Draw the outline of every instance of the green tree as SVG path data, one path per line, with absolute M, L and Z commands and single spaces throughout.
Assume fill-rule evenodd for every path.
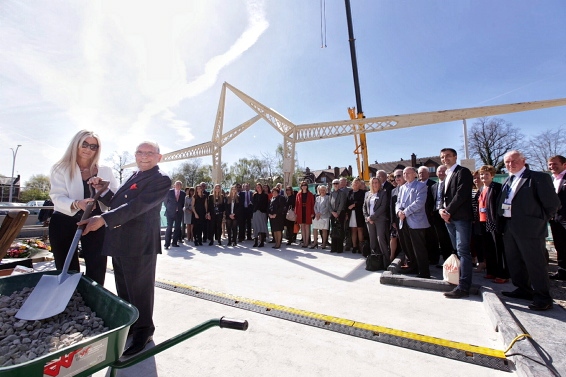
M 38 174 L 30 177 L 30 178 L 22 188 L 20 192 L 19 199 L 22 202 L 28 202 L 32 200 L 45 200 L 49 197 L 50 187 L 50 180 L 48 176 L 42 174 Z

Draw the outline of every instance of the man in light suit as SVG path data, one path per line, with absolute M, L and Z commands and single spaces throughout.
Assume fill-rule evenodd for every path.
M 545 255 L 546 249 L 545 242 L 548 220 L 555 215 L 560 205 L 560 201 L 552 184 L 552 180 L 548 174 L 532 171 L 525 166 L 526 159 L 521 152 L 514 150 L 505 154 L 504 162 L 509 175 L 498 198 L 497 204 L 498 214 L 503 223 L 503 239 L 507 261 L 511 278 L 517 289 L 510 292 L 501 292 L 508 297 L 534 300 L 528 307 L 532 310 L 547 310 L 552 308 L 553 302 L 549 292 L 550 284 L 546 267 L 547 263 Z
M 165 234 L 165 241 L 164 245 L 167 250 L 170 245 L 174 247 L 179 247 L 178 243 L 181 236 L 181 223 L 183 219 L 183 209 L 186 195 L 184 191 L 181 190 L 182 186 L 182 181 L 176 181 L 173 188 L 166 195 L 164 203 L 165 207 L 165 214 L 167 221 L 167 226 Z M 172 244 L 171 244 L 171 237 L 172 238 Z
M 550 279 L 566 281 L 566 181 L 565 177 L 566 171 L 566 157 L 559 155 L 552 157 L 548 159 L 548 168 L 553 175 L 553 183 L 560 201 L 561 205 L 554 218 L 550 220 L 550 224 L 555 248 L 557 253 L 558 271 L 549 275 Z
M 430 278 L 430 274 L 427 249 L 426 248 L 426 232 L 430 225 L 428 221 L 425 207 L 427 199 L 428 188 L 426 184 L 417 180 L 417 170 L 412 167 L 408 167 L 403 170 L 403 176 L 406 183 L 400 187 L 397 199 L 395 210 L 400 221 L 399 225 L 400 231 L 400 240 L 407 259 L 407 268 L 402 272 L 409 273 L 418 272 L 418 277 L 423 278 Z
M 444 208 L 440 209 L 439 213 L 441 217 L 445 222 L 453 247 L 457 252 L 460 262 L 460 277 L 458 286 L 452 291 L 443 295 L 448 298 L 457 299 L 469 296 L 469 292 L 472 282 L 472 259 L 470 246 L 473 216 L 472 201 L 472 197 L 473 177 L 470 170 L 457 164 L 457 152 L 451 148 L 443 148 L 440 153 L 441 162 L 447 167 L 445 183 L 444 200 Z
M 109 189 L 99 200 L 109 207 L 109 211 L 100 216 L 92 217 L 79 223 L 86 225 L 83 235 L 106 226 L 105 238 L 102 253 L 112 257 L 117 292 L 119 297 L 135 306 L 139 312 L 138 320 L 131 326 L 132 343 L 124 352 L 125 356 L 133 355 L 143 350 L 152 339 L 155 328 L 153 321 L 155 274 L 157 254 L 161 254 L 160 215 L 162 203 L 171 185 L 171 180 L 157 165 L 161 158 L 158 144 L 151 142 L 144 142 L 136 148 L 135 157 L 139 171 L 133 175 L 114 193 Z M 92 178 L 90 182 L 98 189 L 100 178 Z

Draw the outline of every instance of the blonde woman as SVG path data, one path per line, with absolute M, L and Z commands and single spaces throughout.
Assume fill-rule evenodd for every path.
M 363 205 L 366 192 L 361 189 L 361 181 L 359 178 L 355 178 L 352 183 L 352 190 L 348 193 L 347 206 L 349 222 L 349 226 L 351 231 L 352 249 L 352 253 L 361 253 L 360 245 L 364 242 L 364 234 L 365 220 L 363 214 Z
M 226 199 L 225 212 L 225 219 L 227 234 L 228 242 L 228 246 L 237 246 L 237 232 L 238 220 L 243 214 L 243 203 L 240 202 L 239 198 L 239 194 L 236 186 L 232 186 L 228 195 Z
M 87 182 L 92 177 L 99 177 L 110 182 L 109 188 L 114 192 L 119 187 L 110 167 L 100 166 L 98 164 L 101 151 L 101 144 L 99 136 L 91 131 L 81 130 L 73 138 L 62 158 L 52 167 L 50 180 L 51 184 L 50 197 L 54 204 L 54 211 L 49 226 L 49 236 L 56 267 L 59 271 L 62 268 L 77 229 L 77 224 L 91 199 L 91 185 Z M 103 286 L 105 278 L 107 257 L 101 254 L 105 229 L 100 229 L 81 237 L 82 255 L 85 261 L 86 271 L 87 276 Z M 77 252 L 74 254 L 69 270 L 80 271 Z M 96 203 L 91 215 L 100 215 L 106 207 Z
M 213 245 L 215 238 L 219 244 L 217 245 L 222 245 L 221 241 L 222 229 L 222 222 L 224 215 L 225 203 L 225 199 L 223 194 L 222 189 L 220 184 L 216 184 L 213 189 L 213 191 L 208 197 L 208 210 L 207 217 L 210 221 L 210 226 L 208 234 L 210 238 L 209 246 Z
M 326 249 L 328 238 L 328 233 L 331 213 L 329 196 L 327 194 L 328 189 L 324 184 L 317 187 L 318 196 L 315 198 L 314 211 L 315 217 L 313 220 L 313 229 L 314 243 L 309 249 L 318 248 L 318 230 L 322 230 L 322 249 Z
M 389 193 L 382 187 L 381 182 L 378 177 L 373 177 L 370 182 L 370 190 L 366 193 L 364 202 L 363 211 L 364 216 L 368 230 L 371 251 L 377 254 L 382 254 L 385 267 L 389 265 L 390 261 L 389 242 L 390 212 L 390 200 Z

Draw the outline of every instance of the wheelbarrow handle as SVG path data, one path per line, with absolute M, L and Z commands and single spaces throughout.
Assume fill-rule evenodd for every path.
M 203 332 L 213 327 L 217 327 L 241 330 L 245 332 L 248 328 L 248 323 L 246 320 L 228 319 L 223 317 L 219 319 L 212 319 L 202 323 L 155 346 L 147 349 L 129 358 L 116 361 L 110 365 L 110 377 L 115 377 L 118 369 L 122 369 L 138 363 L 185 340 Z
M 231 329 L 245 331 L 248 329 L 248 321 L 246 320 L 242 320 L 223 317 L 221 317 L 219 326 L 222 328 L 226 328 Z

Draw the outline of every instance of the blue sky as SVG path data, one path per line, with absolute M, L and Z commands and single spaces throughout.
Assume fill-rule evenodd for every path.
M 232 0 L 139 2 L 119 0 L 79 2 L 70 0 L 40 1 L 4 0 L 0 6 L 0 174 L 10 175 L 13 155 L 9 148 L 21 144 L 16 161 L 16 170 L 25 182 L 33 174 L 48 174 L 50 167 L 62 154 L 73 134 L 84 127 L 99 132 L 103 142 L 103 158 L 115 151 L 133 151 L 137 143 L 146 139 L 157 141 L 165 153 L 211 140 L 221 87 L 225 81 L 298 124 L 348 119 L 347 107 L 355 105 L 344 1 L 326 0 L 326 48 L 321 48 L 321 12 L 319 0 Z M 527 0 L 413 1 L 351 0 L 364 114 L 368 117 L 501 104 L 566 97 L 566 1 L 546 0 L 535 4 Z M 462 122 L 449 123 L 367 134 L 370 162 L 408 158 L 412 152 L 423 157 L 437 154 L 443 146 L 462 148 Z M 314 169 L 355 164 L 353 137 L 346 137 L 297 144 L 298 164 Z M 282 139 L 266 122 L 258 122 L 223 149 L 223 162 L 231 163 L 245 157 L 273 152 Z M 500 116 L 530 135 L 566 124 L 566 107 Z M 225 131 L 256 115 L 231 93 L 226 96 Z M 169 173 L 178 163 L 165 163 L 161 167 Z M 211 158 L 202 158 L 203 163 L 211 163 Z

